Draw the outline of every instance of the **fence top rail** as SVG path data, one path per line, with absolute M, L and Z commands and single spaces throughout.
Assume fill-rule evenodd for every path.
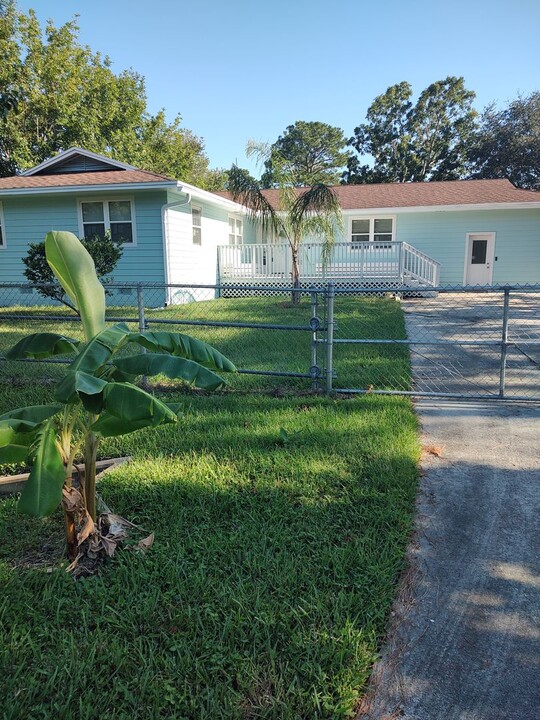
M 458 292 L 475 293 L 528 292 L 540 292 L 540 284 L 510 284 L 465 286 L 467 285 L 442 285 L 436 286 L 426 285 L 412 286 L 406 285 L 380 286 L 337 287 L 335 280 L 313 285 L 303 284 L 299 287 L 275 285 L 244 284 L 240 283 L 208 284 L 133 282 L 105 283 L 105 289 L 175 289 L 209 289 L 219 291 L 239 290 L 256 292 L 289 293 L 295 292 L 304 294 L 309 292 L 326 293 L 331 285 L 336 294 L 367 293 L 389 293 L 393 294 L 430 292 L 447 293 Z M 38 284 L 15 282 L 0 282 L 0 289 L 25 289 L 58 288 L 53 284 Z
M 369 286 L 353 288 L 348 288 L 334 287 L 335 294 L 374 293 L 401 294 L 440 293 L 492 293 L 494 294 L 508 292 L 527 292 L 536 293 L 540 292 L 540 284 L 530 285 L 525 284 L 523 285 L 503 285 L 481 286 L 477 285 L 473 286 L 456 285 L 434 286 L 427 285 L 423 286 L 398 285 L 391 287 L 381 287 Z
M 113 283 L 104 283 L 105 290 L 116 289 L 172 289 L 176 288 L 181 289 L 210 289 L 218 291 L 223 290 L 235 290 L 268 291 L 287 293 L 296 292 L 305 292 L 320 290 L 319 288 L 303 285 L 299 287 L 275 285 L 248 285 L 241 283 L 207 284 L 179 283 L 141 282 L 117 282 Z M 46 284 L 19 283 L 17 282 L 0 282 L 0 289 L 37 289 L 53 288 L 58 289 L 58 285 L 50 283 Z

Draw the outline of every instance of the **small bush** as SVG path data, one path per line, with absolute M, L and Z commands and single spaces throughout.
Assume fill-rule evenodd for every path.
M 26 257 L 22 259 L 25 266 L 24 274 L 28 281 L 37 286 L 37 290 L 42 296 L 59 301 L 75 310 L 71 303 L 67 299 L 63 289 L 58 282 L 46 259 L 45 252 L 45 241 L 38 243 L 30 243 L 28 252 Z M 81 242 L 91 256 L 94 262 L 97 276 L 106 284 L 103 278 L 114 270 L 122 255 L 122 246 L 121 241 L 113 240 L 109 230 L 104 236 L 96 235 L 89 239 L 81 239 Z

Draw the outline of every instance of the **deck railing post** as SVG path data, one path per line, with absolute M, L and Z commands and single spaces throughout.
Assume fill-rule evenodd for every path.
M 405 254 L 405 250 L 402 242 L 399 245 L 399 280 L 401 285 L 405 284 L 404 283 L 404 266 Z
M 506 366 L 508 340 L 508 329 L 509 309 L 510 291 L 507 287 L 504 291 L 503 311 L 502 324 L 501 348 L 499 383 L 499 398 L 505 398 Z
M 327 288 L 327 310 L 326 355 L 326 394 L 331 394 L 333 389 L 333 357 L 334 323 L 334 314 L 335 290 L 333 282 L 329 282 Z

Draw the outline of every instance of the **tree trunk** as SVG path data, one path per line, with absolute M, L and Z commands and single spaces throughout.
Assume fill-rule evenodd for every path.
M 300 286 L 300 277 L 299 256 L 299 252 L 297 247 L 292 247 L 292 286 L 293 288 L 291 296 L 291 301 L 293 305 L 299 305 L 301 297 Z

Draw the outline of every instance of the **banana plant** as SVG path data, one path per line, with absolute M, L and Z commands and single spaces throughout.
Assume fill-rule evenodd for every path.
M 55 387 L 55 403 L 15 409 L 0 416 L 0 463 L 30 462 L 31 471 L 18 502 L 19 511 L 39 517 L 51 515 L 61 504 L 64 514 L 68 555 L 74 568 L 81 558 L 112 554 L 122 533 L 114 522 L 116 516 L 96 518 L 96 462 L 100 440 L 106 437 L 122 435 L 141 429 L 179 421 L 179 407 L 163 402 L 135 384 L 136 377 L 162 375 L 211 391 L 226 384 L 218 372 L 233 372 L 237 369 L 227 358 L 210 345 L 186 335 L 170 332 L 132 332 L 126 324 L 105 325 L 105 292 L 96 274 L 93 260 L 76 236 L 69 232 L 49 232 L 45 240 L 46 258 L 55 275 L 80 315 L 85 342 L 54 333 L 36 333 L 23 338 L 5 355 L 9 359 L 42 359 L 70 353 L 74 356 L 63 377 Z M 81 454 L 84 460 L 84 478 L 79 482 L 73 482 L 74 462 Z M 130 345 L 138 351 L 131 355 L 126 352 Z

